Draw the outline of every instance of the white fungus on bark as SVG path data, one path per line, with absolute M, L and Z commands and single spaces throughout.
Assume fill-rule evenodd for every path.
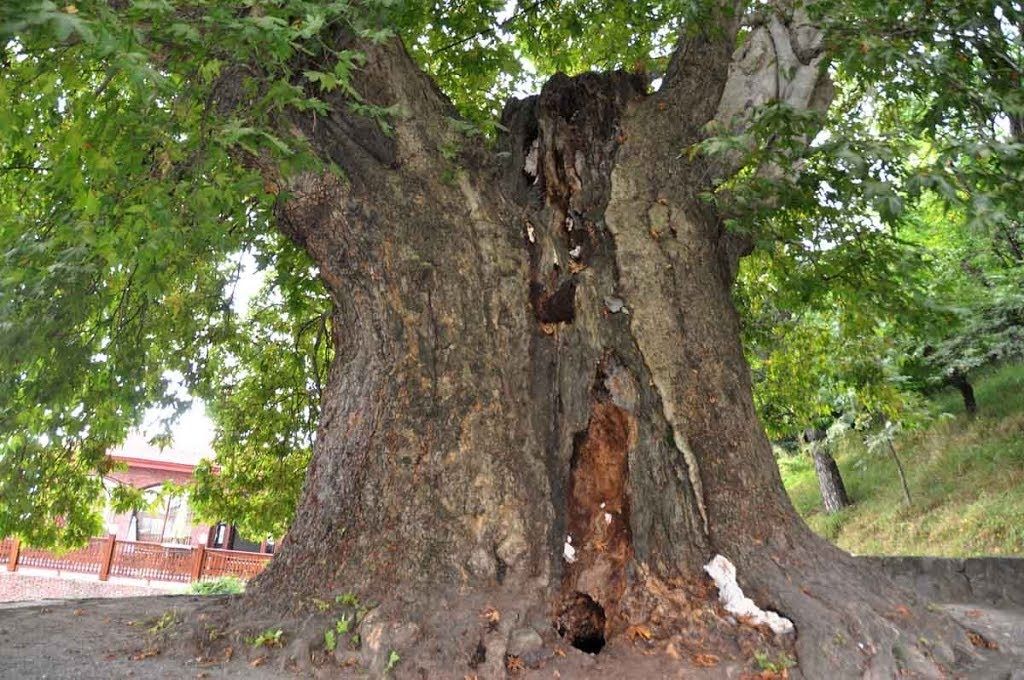
M 735 616 L 748 618 L 754 625 L 767 625 L 777 636 L 793 632 L 794 627 L 791 621 L 772 611 L 762 610 L 749 597 L 745 596 L 736 579 L 736 568 L 728 559 L 721 555 L 717 555 L 703 568 L 715 583 L 719 592 L 719 598 L 725 609 Z
M 566 561 L 571 564 L 571 563 L 575 562 L 576 557 L 575 556 L 576 552 L 574 547 L 571 544 L 572 539 L 571 535 L 566 536 L 566 541 L 563 548 L 563 556 Z
M 539 152 L 539 138 L 534 140 L 525 158 L 523 171 L 529 176 L 534 178 L 538 178 Z

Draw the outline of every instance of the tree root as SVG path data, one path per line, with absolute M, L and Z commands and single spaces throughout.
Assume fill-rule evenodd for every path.
M 796 634 L 779 635 L 731 615 L 718 602 L 716 588 L 709 578 L 664 578 L 636 565 L 626 592 L 609 620 L 594 618 L 596 602 L 578 609 L 556 607 L 544 589 L 507 586 L 472 590 L 443 588 L 371 601 L 347 593 L 324 599 L 308 598 L 278 614 L 257 594 L 213 599 L 180 624 L 160 633 L 162 648 L 205 664 L 248 663 L 312 677 L 504 678 L 513 676 L 550 678 L 556 670 L 561 678 L 675 677 L 682 672 L 688 677 L 898 678 L 944 678 L 972 672 L 998 651 L 982 636 L 969 632 L 938 609 L 901 590 L 869 564 L 843 554 L 776 563 L 766 551 L 739 561 L 739 582 L 758 605 L 775 610 L 795 622 Z M 581 641 L 589 635 L 590 644 L 600 635 L 602 645 L 589 648 Z

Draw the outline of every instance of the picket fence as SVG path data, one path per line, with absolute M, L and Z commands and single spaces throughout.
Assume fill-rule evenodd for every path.
M 209 548 L 202 546 L 172 546 L 156 543 L 121 540 L 111 535 L 105 538 L 95 538 L 82 548 L 60 553 L 24 546 L 16 539 L 8 538 L 0 540 L 0 565 L 6 565 L 7 571 L 16 571 L 19 566 L 97 575 L 100 581 L 107 581 L 111 576 L 139 579 L 185 583 L 231 575 L 246 580 L 260 573 L 273 556 L 268 554 Z

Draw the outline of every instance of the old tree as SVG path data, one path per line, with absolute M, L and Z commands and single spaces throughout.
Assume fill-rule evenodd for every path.
M 319 423 L 294 523 L 245 611 L 299 612 L 346 590 L 381 604 L 363 623 L 364 647 L 400 650 L 406 667 L 458 674 L 503 672 L 510 634 L 527 626 L 589 650 L 629 637 L 743 658 L 749 644 L 792 645 L 806 677 L 887 677 L 903 669 L 930 677 L 975 658 L 964 632 L 869 567 L 811 534 L 790 506 L 754 406 L 731 290 L 741 258 L 755 248 L 815 254 L 869 287 L 905 201 L 934 194 L 984 221 L 995 218 L 972 198 L 1010 189 L 1020 154 L 1002 131 L 1020 115 L 1018 4 L 829 2 L 807 7 L 753 3 L 608 2 L 464 3 L 96 0 L 63 6 L 20 1 L 0 3 L 3 72 L 0 153 L 3 367 L 0 528 L 43 542 L 74 542 L 96 528 L 77 501 L 95 491 L 90 475 L 148 406 L 182 406 L 170 384 L 176 378 L 211 400 L 294 362 L 307 403 L 268 383 L 265 404 L 240 415 L 276 426 L 265 449 L 305 446 L 288 438 L 319 411 Z M 796 633 L 774 641 L 719 617 L 703 568 L 717 553 L 733 562 L 748 596 L 794 621 Z M 231 305 L 244 253 L 270 274 L 264 300 L 283 315 L 258 329 L 260 316 L 238 317 Z M 918 102 L 904 120 L 866 123 L 896 100 Z M 264 349 L 291 334 L 295 354 Z M 322 646 L 322 627 L 299 640 Z M 218 349 L 249 340 L 248 354 Z M 540 94 L 509 97 L 533 84 Z

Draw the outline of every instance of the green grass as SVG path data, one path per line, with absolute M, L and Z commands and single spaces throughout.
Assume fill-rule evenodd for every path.
M 951 390 L 936 395 L 929 404 L 938 418 L 926 429 L 900 437 L 895 444 L 906 469 L 913 503 L 906 507 L 894 464 L 888 454 L 868 452 L 857 434 L 850 434 L 836 446 L 836 458 L 854 505 L 832 516 L 823 515 L 816 477 L 809 456 L 801 454 L 779 458 L 783 480 L 797 510 L 814 530 L 854 554 L 969 556 L 978 555 L 1024 555 L 1024 365 L 1001 366 L 976 380 L 975 389 L 980 414 L 972 421 L 964 415 L 959 393 Z
M 204 595 L 214 595 L 237 594 L 244 592 L 245 588 L 245 582 L 238 578 L 230 576 L 226 576 L 208 580 L 195 582 L 190 585 L 187 592 L 191 594 Z

